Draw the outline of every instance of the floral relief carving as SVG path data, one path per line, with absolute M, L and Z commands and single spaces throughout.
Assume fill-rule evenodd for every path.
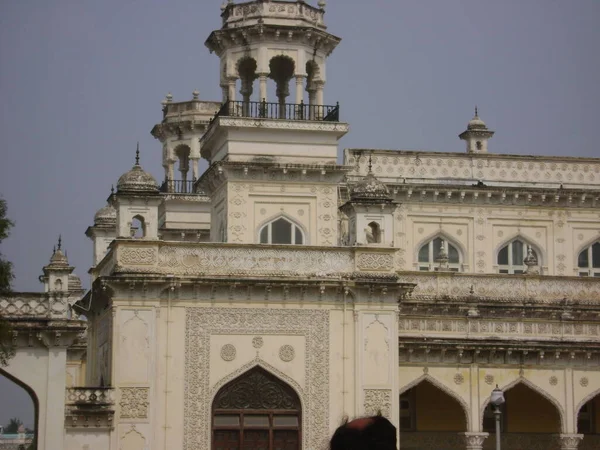
M 583 387 L 587 387 L 589 384 L 589 379 L 586 377 L 582 377 L 580 380 L 580 385 Z
M 357 268 L 363 270 L 389 270 L 393 269 L 393 255 L 389 254 L 367 253 L 362 253 L 357 256 Z
M 494 376 L 490 374 L 486 374 L 484 378 L 485 383 L 489 385 L 492 385 L 494 381 Z
M 252 339 L 252 344 L 254 348 L 259 349 L 263 347 L 264 343 L 263 338 L 259 336 L 257 336 Z
M 384 417 L 391 418 L 391 390 L 385 389 L 366 389 L 364 392 L 364 412 L 366 416 L 375 415 L 380 412 Z
M 552 386 L 556 386 L 558 383 L 558 378 L 555 376 L 551 376 L 549 379 L 549 384 Z
M 456 373 L 454 377 L 454 382 L 458 385 L 462 384 L 464 381 L 465 380 L 463 375 L 460 373 Z
M 210 377 L 209 354 L 211 334 L 245 334 L 257 337 L 261 335 L 296 335 L 305 337 L 305 347 L 304 374 L 306 390 L 302 389 L 284 375 L 271 367 L 266 366 L 267 370 L 295 387 L 302 401 L 303 407 L 303 439 L 302 448 L 321 448 L 329 434 L 329 313 L 321 310 L 298 310 L 190 307 L 186 311 L 184 410 L 184 450 L 202 450 L 210 447 L 210 415 L 213 389 L 218 390 L 218 386 L 211 387 L 209 383 Z M 230 375 L 232 377 L 238 376 L 243 368 Z M 264 366 L 267 364 L 257 361 L 251 364 Z
M 234 360 L 236 356 L 236 349 L 234 345 L 230 344 L 225 344 L 221 349 L 220 355 L 222 359 L 229 362 Z
M 295 357 L 295 350 L 293 346 L 289 345 L 284 345 L 280 347 L 279 354 L 280 359 L 285 362 L 289 362 L 293 360 Z
M 119 254 L 119 261 L 121 264 L 136 265 L 152 265 L 156 264 L 157 259 L 156 248 L 130 247 L 120 249 Z
M 147 418 L 148 416 L 149 394 L 149 388 L 131 387 L 121 388 L 121 395 L 119 403 L 121 410 L 120 418 L 124 418 L 134 419 Z

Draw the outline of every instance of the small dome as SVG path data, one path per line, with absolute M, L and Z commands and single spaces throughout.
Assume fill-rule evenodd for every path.
M 144 171 L 140 165 L 136 163 L 131 170 L 122 175 L 119 179 L 117 185 L 117 192 L 124 193 L 122 192 L 145 193 L 154 193 L 158 192 L 157 182 L 152 175 Z
M 112 205 L 108 204 L 97 211 L 94 217 L 94 224 L 97 226 L 114 226 L 116 223 L 117 213 L 115 208 Z
M 54 267 L 59 266 L 65 266 L 65 267 L 69 265 L 67 257 L 62 251 L 60 247 L 54 251 L 51 258 L 50 259 L 50 263 L 49 265 Z
M 390 201 L 391 199 L 388 188 L 370 172 L 360 181 L 351 188 L 350 196 L 352 201 L 361 200 L 383 200 Z
M 467 128 L 468 130 L 487 129 L 487 127 L 484 121 L 478 116 L 478 111 L 476 106 L 475 110 L 475 114 L 473 118 L 468 124 Z

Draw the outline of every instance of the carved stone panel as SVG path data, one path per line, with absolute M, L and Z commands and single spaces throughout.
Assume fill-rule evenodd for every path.
M 120 417 L 130 419 L 144 419 L 148 417 L 149 393 L 149 388 L 133 387 L 125 387 L 121 389 L 121 395 L 119 403 L 121 410 Z
M 295 384 L 295 389 L 302 401 L 303 411 L 303 448 L 322 448 L 329 435 L 329 312 L 320 310 L 297 310 L 190 307 L 186 309 L 185 367 L 184 446 L 184 450 L 198 450 L 210 448 L 210 430 L 213 395 L 210 384 L 210 336 L 216 334 L 229 334 L 233 335 L 246 334 L 250 337 L 279 334 L 304 336 L 306 344 L 304 351 L 306 356 L 304 365 L 305 389 Z M 275 369 L 267 367 L 269 371 L 284 379 Z M 257 359 L 255 365 L 266 366 Z M 253 367 L 251 363 L 247 370 Z
M 392 391 L 387 389 L 368 389 L 364 391 L 364 412 L 366 416 L 375 415 L 381 412 L 382 415 L 388 418 L 391 418 L 391 405 L 392 407 L 391 397 Z

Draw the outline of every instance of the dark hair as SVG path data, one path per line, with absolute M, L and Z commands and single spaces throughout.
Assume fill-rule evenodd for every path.
M 356 419 L 350 422 L 346 421 L 341 426 L 337 428 L 332 437 L 330 443 L 330 450 L 397 450 L 396 442 L 396 428 L 388 419 L 379 414 L 374 416 Z

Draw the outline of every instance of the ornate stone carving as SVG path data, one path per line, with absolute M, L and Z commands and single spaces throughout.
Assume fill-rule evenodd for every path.
M 589 384 L 589 379 L 586 377 L 582 377 L 580 380 L 580 385 L 583 387 L 587 387 Z
M 222 359 L 229 362 L 234 360 L 236 356 L 236 349 L 234 345 L 230 344 L 225 344 L 221 349 L 220 355 Z
M 199 450 L 209 448 L 210 428 L 211 421 L 210 416 L 212 397 L 222 384 L 218 383 L 213 389 L 209 384 L 209 347 L 210 335 L 216 333 L 220 334 L 275 335 L 280 334 L 305 336 L 305 357 L 304 367 L 306 391 L 275 369 L 257 360 L 229 376 L 235 377 L 255 365 L 260 365 L 294 386 L 301 399 L 303 407 L 303 448 L 321 448 L 329 435 L 329 315 L 327 311 L 317 310 L 245 309 L 192 307 L 186 309 L 184 431 L 184 450 Z
M 254 348 L 258 349 L 262 348 L 262 347 L 264 344 L 263 338 L 259 336 L 257 336 L 252 339 L 252 344 Z
M 393 255 L 389 254 L 371 253 L 360 253 L 357 258 L 357 268 L 361 270 L 366 270 L 385 271 L 393 269 Z
M 289 362 L 293 360 L 295 357 L 295 350 L 293 346 L 289 345 L 284 345 L 280 347 L 279 352 L 279 356 L 281 360 L 285 362 Z
M 119 254 L 118 260 L 120 264 L 133 265 L 152 265 L 156 264 L 157 257 L 156 254 L 156 248 L 131 247 L 127 247 L 119 250 L 118 256 Z
M 578 447 L 584 436 L 583 434 L 560 434 L 559 438 L 560 440 L 560 450 L 577 450 Z
M 365 415 L 377 415 L 380 411 L 382 415 L 388 418 L 391 418 L 391 390 L 385 389 L 366 389 L 364 392 L 364 409 Z
M 454 377 L 454 382 L 458 385 L 462 384 L 464 381 L 464 376 L 460 373 L 456 373 Z
M 489 435 L 489 433 L 483 433 L 468 432 L 464 433 L 466 448 L 468 450 L 480 450 L 483 448 L 483 444 L 486 439 Z
M 131 387 L 125 387 L 121 389 L 121 395 L 119 403 L 121 410 L 120 418 L 124 418 L 133 419 L 148 418 L 149 392 L 149 388 Z
M 549 379 L 549 384 L 552 386 L 556 386 L 558 383 L 558 378 L 555 376 L 551 376 Z
M 486 374 L 484 378 L 485 383 L 489 385 L 492 385 L 494 381 L 494 376 L 490 374 Z

